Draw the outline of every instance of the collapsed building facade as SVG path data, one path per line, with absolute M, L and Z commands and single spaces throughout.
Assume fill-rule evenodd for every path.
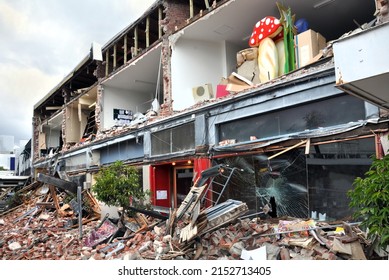
M 255 80 L 256 70 L 242 71 L 243 67 L 250 67 L 250 61 L 245 61 L 237 67 L 238 56 L 250 48 L 248 44 L 255 23 L 268 16 L 280 17 L 276 1 L 228 0 L 215 1 L 189 0 L 158 0 L 137 20 L 114 37 L 100 49 L 95 43 L 91 51 L 68 76 L 34 106 L 32 149 L 34 174 L 64 172 L 74 182 L 87 188 L 93 185 L 94 175 L 99 169 L 118 160 L 137 167 L 142 175 L 143 189 L 151 189 L 153 206 L 160 211 L 178 208 L 201 172 L 219 164 L 227 167 L 224 174 L 228 182 L 219 181 L 221 190 L 215 185 L 212 199 L 234 199 L 244 201 L 252 213 L 259 213 L 274 198 L 278 215 L 301 217 L 319 215 L 325 219 L 338 219 L 351 215 L 346 192 L 352 188 L 353 180 L 367 171 L 372 162 L 372 156 L 384 156 L 388 129 L 385 97 L 387 69 L 384 50 L 380 51 L 378 45 L 384 45 L 389 29 L 385 17 L 383 1 L 312 1 L 283 1 L 283 5 L 290 8 L 296 19 L 305 19 L 311 31 L 325 39 L 325 46 L 309 54 L 314 56 L 301 63 L 306 50 L 304 45 L 299 47 L 296 34 L 296 69 L 265 81 Z M 238 73 L 239 83 L 232 81 L 231 73 Z M 254 74 L 252 78 L 243 76 L 248 73 Z M 241 77 L 250 79 L 242 84 Z

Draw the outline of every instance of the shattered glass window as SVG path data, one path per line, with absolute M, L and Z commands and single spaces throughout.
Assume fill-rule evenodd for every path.
M 302 105 L 291 108 L 250 117 L 244 120 L 240 119 L 219 125 L 219 141 L 230 139 L 235 139 L 239 142 L 249 141 L 251 136 L 255 136 L 258 139 L 288 134 L 303 131 L 307 129 L 315 129 L 321 127 L 327 127 L 365 119 L 365 108 L 364 101 L 349 95 L 331 98 L 312 103 Z
M 230 199 L 240 200 L 248 205 L 251 214 L 257 213 L 261 214 L 268 205 L 272 211 L 267 214 L 279 217 L 286 216 L 301 218 L 311 217 L 317 219 L 330 220 L 343 219 L 351 215 L 353 210 L 349 208 L 349 200 L 347 196 L 347 191 L 353 188 L 353 183 L 356 177 L 364 177 L 365 172 L 370 168 L 372 161 L 371 156 L 375 154 L 374 137 L 370 138 L 320 145 L 311 146 L 309 155 L 305 155 L 305 148 L 294 149 L 269 160 L 270 154 L 257 154 L 245 156 L 239 156 L 214 159 L 213 165 L 222 164 L 227 165 L 231 168 L 236 168 L 240 170 L 235 172 L 222 195 L 220 202 Z M 224 182 L 215 176 L 215 181 Z M 316 215 L 312 215 L 312 211 L 316 212 Z
M 224 199 L 233 199 L 240 200 L 247 203 L 251 213 L 261 213 L 266 205 L 273 208 L 271 213 L 278 216 L 288 216 L 305 218 L 308 214 L 308 195 L 306 185 L 306 170 L 304 149 L 297 149 L 271 160 L 264 154 L 253 155 L 241 157 L 232 157 L 217 160 L 218 164 L 225 164 L 233 167 L 237 167 L 242 170 L 235 173 L 223 196 Z
M 151 134 L 151 153 L 153 156 L 167 154 L 176 152 L 187 151 L 195 148 L 195 138 L 194 121 L 186 124 L 172 128 L 156 132 Z

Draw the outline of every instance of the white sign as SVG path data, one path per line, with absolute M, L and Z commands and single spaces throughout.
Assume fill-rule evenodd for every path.
M 167 199 L 167 191 L 165 190 L 161 190 L 157 191 L 156 195 L 157 195 L 156 199 L 158 200 L 162 200 Z

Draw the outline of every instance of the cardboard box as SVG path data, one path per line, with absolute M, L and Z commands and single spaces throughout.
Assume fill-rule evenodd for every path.
M 296 54 L 296 64 L 297 68 L 299 68 L 308 64 L 309 64 L 312 59 L 319 54 L 320 50 L 324 49 L 326 46 L 326 39 L 319 33 L 310 29 L 306 31 L 299 34 L 295 36 Z
M 237 73 L 255 84 L 259 84 L 260 82 L 259 78 L 258 59 L 258 49 L 256 48 L 250 48 L 239 51 L 237 54 Z
M 259 84 L 260 83 L 258 65 L 258 61 L 256 60 L 250 60 L 252 61 L 247 61 L 243 62 L 243 64 L 237 68 L 237 73 L 255 84 Z

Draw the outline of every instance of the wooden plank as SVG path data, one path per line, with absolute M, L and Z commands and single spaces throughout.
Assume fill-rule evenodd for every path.
M 23 204 L 21 204 L 4 212 L 0 213 L 0 217 L 1 216 L 5 215 L 17 209 L 22 207 L 23 206 L 25 205 Z
M 162 23 L 163 17 L 163 12 L 161 7 L 159 7 L 158 12 L 158 38 L 161 38 L 163 33 L 162 30 L 163 32 L 161 21 Z
M 194 15 L 194 11 L 193 0 L 191 0 L 189 1 L 190 5 L 189 3 L 190 7 L 190 17 L 191 19 Z
M 57 211 L 60 211 L 60 208 L 58 199 L 55 188 L 53 185 L 50 185 L 49 188 L 51 196 L 53 200 L 53 203 Z
M 294 145 L 285 149 L 278 153 L 269 157 L 268 160 L 270 160 L 276 157 L 277 157 L 282 154 L 298 147 L 308 142 L 306 141 L 308 140 L 303 140 L 305 141 L 301 141 L 301 142 Z
M 190 223 L 192 226 L 193 227 L 197 221 L 198 218 L 200 214 L 200 204 L 198 200 L 197 203 L 196 202 L 195 206 L 192 211 L 191 219 L 191 223 Z
M 209 10 L 210 8 L 209 1 L 208 0 L 204 0 L 206 8 Z
M 123 45 L 124 49 L 124 64 L 128 63 L 127 62 L 127 55 L 128 49 L 127 34 L 125 34 L 124 37 L 124 47 Z
M 149 47 L 150 43 L 150 18 L 151 17 L 147 16 L 146 21 L 146 47 Z
M 113 69 L 115 70 L 117 66 L 117 44 L 115 44 L 113 48 Z
M 38 202 L 34 205 L 39 206 L 41 206 L 45 208 L 56 208 L 54 204 L 51 202 Z
M 40 173 L 38 173 L 37 178 L 38 181 L 51 185 L 55 186 L 61 189 L 72 192 L 73 193 L 77 193 L 77 184 L 74 183 L 69 181 L 64 180 L 47 175 Z
M 107 49 L 106 53 L 106 57 L 105 59 L 106 63 L 105 76 L 108 76 L 109 72 L 109 49 Z
M 354 260 L 367 260 L 366 256 L 363 250 L 362 246 L 359 241 L 355 241 L 351 243 L 350 243 L 352 254 L 351 259 Z
M 138 47 L 139 49 L 138 40 L 138 26 L 136 26 L 134 30 L 134 51 L 133 56 L 136 56 L 138 53 Z

